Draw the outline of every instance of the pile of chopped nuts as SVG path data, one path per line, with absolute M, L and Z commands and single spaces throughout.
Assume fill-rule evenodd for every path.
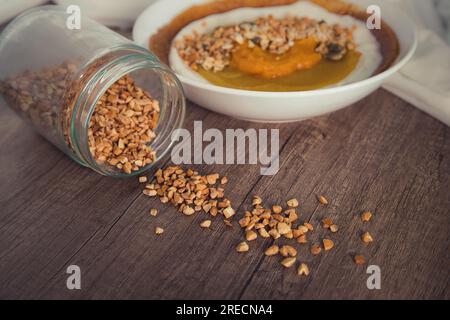
M 314 231 L 314 227 L 308 222 L 299 222 L 299 215 L 296 208 L 299 208 L 299 202 L 296 198 L 291 199 L 286 202 L 287 208 L 283 209 L 281 205 L 274 205 L 270 208 L 264 207 L 262 198 L 258 196 L 254 196 L 252 200 L 252 207 L 251 211 L 246 211 L 243 218 L 239 221 L 239 225 L 244 229 L 246 241 L 239 244 L 236 249 L 239 252 L 246 252 L 250 250 L 248 243 L 257 239 L 259 234 L 260 237 L 266 239 L 270 238 L 275 241 L 281 238 L 284 239 L 293 240 L 297 243 L 303 245 L 308 243 L 307 234 Z M 281 245 L 274 244 L 264 251 L 265 256 L 282 256 L 281 265 L 287 268 L 294 266 L 297 260 L 297 249 L 290 245 Z M 311 245 L 310 251 L 313 256 L 319 255 L 322 250 L 327 251 L 331 250 L 334 246 L 334 242 L 330 239 L 324 238 L 321 245 L 317 243 Z M 337 232 L 337 226 L 328 218 L 323 220 L 323 227 L 334 233 Z M 308 276 L 310 272 L 308 266 L 303 262 L 298 265 L 297 275 Z M 329 202 L 323 195 L 317 198 L 321 204 L 325 205 Z
M 221 177 L 217 174 L 203 176 L 191 169 L 185 170 L 177 166 L 173 166 L 165 169 L 159 169 L 155 174 L 153 181 L 145 186 L 143 193 L 148 196 L 153 197 L 158 197 L 162 203 L 169 203 L 176 207 L 183 215 L 190 216 L 202 211 L 214 217 L 219 215 L 223 217 L 225 224 L 231 225 L 231 219 L 235 214 L 235 210 L 232 208 L 231 201 L 225 197 L 224 190 L 222 186 L 226 184 L 228 180 L 225 176 Z M 206 220 L 201 223 L 201 228 L 208 228 L 212 225 L 210 220 Z
M 200 212 L 205 213 L 212 217 L 222 216 L 225 225 L 232 226 L 232 219 L 236 212 L 232 207 L 231 201 L 226 198 L 223 186 L 228 182 L 227 176 L 222 177 L 218 174 L 202 175 L 191 169 L 185 170 L 178 166 L 171 166 L 164 169 L 159 169 L 150 183 L 146 177 L 140 177 L 139 182 L 146 185 L 143 194 L 150 197 L 158 197 L 161 202 L 165 204 L 170 203 L 186 216 L 191 216 Z M 260 196 L 253 196 L 251 209 L 245 212 L 238 223 L 243 230 L 245 239 L 236 246 L 237 253 L 245 253 L 250 251 L 250 244 L 259 238 L 264 240 L 271 241 L 271 245 L 264 251 L 264 255 L 270 257 L 281 256 L 280 264 L 286 268 L 290 268 L 297 264 L 299 250 L 295 248 L 295 243 L 302 246 L 310 243 L 308 237 L 315 229 L 313 225 L 306 221 L 301 222 L 297 211 L 300 204 L 296 198 L 288 200 L 284 208 L 280 205 L 265 206 Z M 311 242 L 309 249 L 311 256 L 317 256 L 324 252 L 332 250 L 335 246 L 335 242 L 327 236 L 322 236 L 321 242 Z M 329 218 L 324 218 L 321 223 L 321 228 L 331 235 L 339 231 L 338 226 Z M 300 276 L 308 276 L 311 271 L 305 262 L 299 261 L 296 272 Z M 204 229 L 210 228 L 212 224 L 211 218 L 200 221 L 200 227 Z M 373 241 L 372 236 L 366 231 L 361 237 L 363 242 L 367 244 Z M 357 265 L 366 264 L 366 259 L 361 255 L 355 255 L 354 260 Z M 319 205 L 327 206 L 330 202 L 323 196 L 317 196 Z M 361 215 L 362 221 L 366 222 L 370 220 L 372 216 L 371 212 L 366 212 Z M 155 230 L 156 235 L 161 235 L 165 230 L 157 226 Z M 159 212 L 155 209 L 150 209 L 150 215 L 156 217 Z M 276 243 L 281 240 L 293 242 L 293 245 Z
M 330 60 L 339 61 L 344 57 L 348 50 L 356 49 L 353 40 L 353 29 L 343 27 L 337 24 L 332 24 L 305 17 L 288 17 L 279 19 L 269 16 L 249 22 L 223 27 L 219 27 L 210 33 L 202 34 L 194 33 L 176 41 L 174 45 L 185 64 L 195 70 L 201 67 L 207 71 L 220 72 L 230 65 L 233 52 L 238 46 L 246 44 L 251 48 L 257 46 L 270 53 L 280 55 L 285 53 L 294 46 L 296 41 L 314 37 L 319 43 L 315 51 Z
M 90 121 L 88 135 L 90 151 L 97 163 L 102 164 L 106 163 L 128 174 L 137 171 L 155 161 L 156 155 L 149 144 L 156 136 L 155 131 L 158 122 L 160 110 L 158 101 L 151 98 L 149 94 L 136 85 L 131 77 L 126 75 L 111 86 L 99 100 Z

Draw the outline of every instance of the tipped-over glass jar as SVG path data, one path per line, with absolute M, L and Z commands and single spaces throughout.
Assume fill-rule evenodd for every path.
M 150 52 L 136 45 L 131 41 L 94 21 L 81 17 L 80 24 L 74 28 L 69 22 L 71 17 L 62 6 L 44 6 L 32 9 L 22 14 L 9 24 L 0 36 L 0 93 L 8 105 L 47 139 L 77 162 L 92 169 L 101 174 L 116 177 L 138 175 L 152 168 L 170 149 L 174 143 L 172 133 L 182 126 L 185 113 L 185 100 L 180 83 L 168 67 L 164 65 Z

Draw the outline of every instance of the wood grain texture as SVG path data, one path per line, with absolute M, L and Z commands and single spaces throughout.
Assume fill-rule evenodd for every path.
M 261 195 L 268 204 L 283 203 L 288 197 L 298 197 L 300 201 L 300 218 L 316 225 L 326 216 L 332 217 L 341 230 L 331 238 L 337 243 L 334 250 L 312 258 L 306 246 L 299 247 L 299 259 L 310 264 L 311 276 L 303 279 L 280 266 L 278 258 L 264 256 L 262 251 L 272 243 L 259 239 L 251 244 L 250 252 L 244 255 L 236 253 L 234 247 L 243 239 L 242 230 L 226 228 L 218 218 L 210 230 L 203 230 L 198 226 L 204 215 L 188 218 L 176 213 L 175 209 L 141 195 L 141 187 L 135 179 L 118 180 L 102 177 L 76 164 L 36 134 L 2 104 L 0 110 L 0 298 L 125 299 L 304 299 L 327 298 L 409 299 L 450 298 L 448 265 L 450 189 L 450 129 L 385 91 L 379 90 L 368 98 L 342 111 L 300 123 L 277 125 L 253 124 L 224 117 L 189 104 L 186 125 L 191 129 L 194 120 L 203 120 L 203 128 L 280 128 L 280 173 L 272 177 L 259 176 L 259 166 L 250 165 L 212 166 L 195 166 L 202 173 L 217 172 L 230 178 L 227 193 L 240 214 L 249 206 L 253 194 Z M 382 290 L 367 290 L 365 267 L 356 267 L 352 261 L 354 253 L 363 253 L 371 264 L 379 265 L 382 272 Z M 72 264 L 80 265 L 82 272 L 82 291 L 66 290 L 66 267 Z M 363 231 L 370 231 L 376 241 L 370 246 L 363 245 L 359 237 Z M 363 224 L 358 217 L 362 210 L 372 210 L 375 216 L 369 224 Z M 331 203 L 326 207 L 318 205 L 317 194 L 325 194 Z M 319 241 L 326 233 L 319 227 L 310 240 Z M 163 226 L 166 231 L 160 238 L 154 235 L 155 226 Z M 161 212 L 157 218 L 150 217 L 149 210 L 154 207 Z

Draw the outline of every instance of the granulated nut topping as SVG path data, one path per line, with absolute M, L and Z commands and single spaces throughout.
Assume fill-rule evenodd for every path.
M 100 99 L 91 118 L 88 134 L 90 151 L 99 164 L 107 163 L 129 174 L 142 168 L 155 161 L 156 155 L 149 144 L 156 136 L 154 131 L 157 125 L 160 110 L 158 101 L 152 99 L 148 93 L 137 87 L 131 77 L 125 76 L 110 87 Z
M 293 47 L 296 41 L 313 37 L 318 43 L 315 51 L 327 59 L 335 61 L 341 60 L 349 50 L 356 49 L 353 40 L 352 29 L 342 27 L 337 24 L 332 24 L 305 17 L 288 17 L 279 19 L 269 16 L 252 21 L 230 26 L 216 28 L 213 32 L 205 34 L 194 33 L 185 37 L 174 44 L 184 62 L 193 69 L 197 70 L 199 66 L 208 71 L 220 72 L 230 65 L 232 53 L 239 45 L 246 45 L 251 48 L 257 46 L 270 53 L 280 55 L 285 53 Z

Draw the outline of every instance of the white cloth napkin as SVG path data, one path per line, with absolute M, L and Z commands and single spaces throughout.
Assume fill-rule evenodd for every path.
M 386 82 L 383 87 L 408 102 L 446 124 L 450 127 L 450 48 L 445 41 L 440 38 L 437 33 L 427 29 L 427 21 L 417 21 L 417 15 L 411 14 L 416 19 L 418 27 L 419 46 L 415 55 L 411 61 L 403 68 Z

